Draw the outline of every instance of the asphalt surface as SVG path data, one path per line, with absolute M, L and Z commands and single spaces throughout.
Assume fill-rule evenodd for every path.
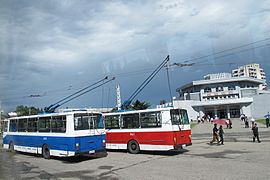
M 42 156 L 23 153 L 12 153 L 0 148 L 0 179 L 135 179 L 186 179 L 216 179 L 246 179 L 244 180 L 253 179 L 268 180 L 270 176 L 270 171 L 269 167 L 270 161 L 270 129 L 259 124 L 261 143 L 252 143 L 252 134 L 250 128 L 244 128 L 242 121 L 234 120 L 232 129 L 224 129 L 225 133 L 225 145 L 209 144 L 213 125 L 209 123 L 199 124 L 192 129 L 193 135 L 193 145 L 184 150 L 172 152 L 144 152 L 136 155 L 130 154 L 125 151 L 110 151 L 97 156 L 88 156 L 69 158 L 53 158 L 49 160 L 43 159 Z

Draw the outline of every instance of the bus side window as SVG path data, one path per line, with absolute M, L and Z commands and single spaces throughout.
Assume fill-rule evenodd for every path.
M 77 130 L 85 130 L 89 129 L 89 127 L 90 119 L 88 114 L 74 114 L 74 129 Z
M 27 131 L 30 132 L 37 132 L 37 118 L 29 118 L 28 121 Z
M 189 124 L 189 120 L 188 115 L 186 110 L 180 110 L 182 122 L 184 124 Z
M 18 132 L 26 132 L 27 128 L 27 119 L 18 119 Z
M 50 117 L 40 117 L 38 121 L 39 126 L 38 131 L 41 132 L 50 132 L 51 125 L 50 122 Z
M 123 128 L 139 128 L 139 114 L 131 114 L 127 115 L 122 115 L 123 124 Z
M 158 112 L 149 112 L 145 113 L 141 113 L 140 115 L 141 125 L 142 128 L 146 128 L 161 127 L 160 120 L 160 113 Z
M 51 131 L 54 132 L 58 132 L 63 133 L 61 132 L 66 132 L 66 116 L 53 116 L 51 122 Z
M 16 119 L 14 120 L 10 120 L 9 132 L 17 132 L 17 120 Z
M 89 114 L 89 121 L 90 129 L 103 129 L 104 127 L 104 123 L 102 115 L 98 114 Z
M 87 129 L 91 128 L 89 129 L 95 129 L 93 128 L 97 125 L 94 126 L 94 124 L 96 120 L 97 117 L 95 115 L 91 114 L 87 115 L 90 116 L 88 118 L 88 122 L 89 126 L 88 124 L 89 128 Z
M 178 125 L 182 124 L 182 121 L 180 111 L 179 109 L 173 109 L 171 110 L 170 111 L 171 117 L 172 125 Z
M 102 115 L 97 115 L 97 122 L 96 122 L 98 130 L 99 129 L 103 129 L 104 127 L 104 120 Z
M 117 129 L 121 128 L 119 126 L 119 117 L 118 115 L 116 116 L 105 116 L 105 123 L 106 129 Z

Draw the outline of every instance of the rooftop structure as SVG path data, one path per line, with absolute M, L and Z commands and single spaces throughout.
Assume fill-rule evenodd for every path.
M 209 74 L 205 76 L 204 77 L 205 80 L 220 79 L 231 78 L 232 76 L 232 74 L 230 73 L 224 73 L 226 72 L 223 73 Z

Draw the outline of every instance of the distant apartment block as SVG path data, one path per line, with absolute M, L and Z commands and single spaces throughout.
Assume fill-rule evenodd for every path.
M 255 64 L 249 64 L 242 66 L 241 66 L 236 69 L 232 70 L 232 76 L 235 77 L 249 77 L 259 79 L 261 79 L 265 81 L 265 83 L 261 84 L 259 88 L 262 90 L 266 90 L 267 88 L 266 79 L 266 75 L 264 71 L 260 66 L 261 65 L 257 64 L 253 63 Z

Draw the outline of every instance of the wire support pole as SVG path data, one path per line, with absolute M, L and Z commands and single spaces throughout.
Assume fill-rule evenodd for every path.
M 172 104 L 173 107 L 173 100 L 171 88 L 170 78 L 169 71 L 169 57 L 168 55 L 168 60 L 166 66 L 166 70 L 167 80 L 168 86 L 170 97 Z

